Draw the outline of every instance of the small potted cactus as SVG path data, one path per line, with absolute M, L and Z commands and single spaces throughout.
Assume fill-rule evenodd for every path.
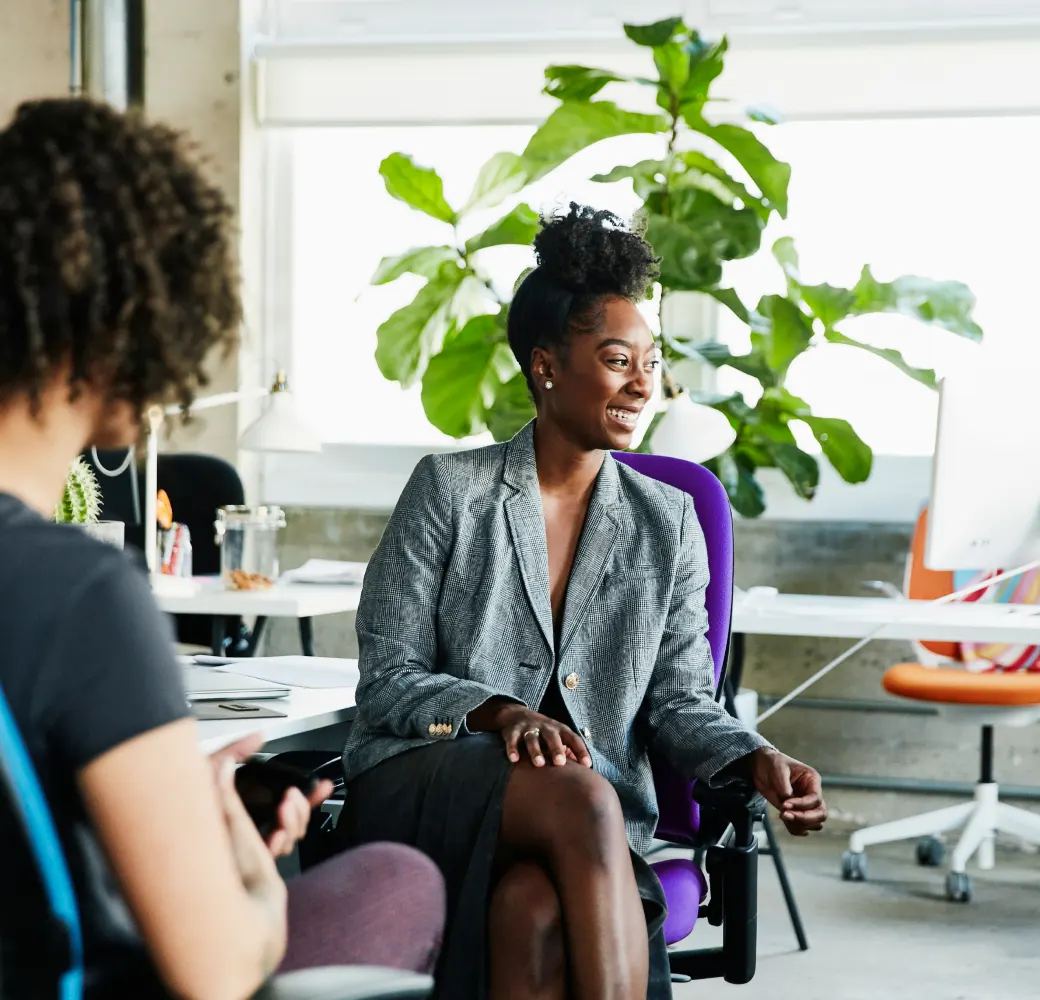
M 54 513 L 54 520 L 60 524 L 76 524 L 96 538 L 122 548 L 124 540 L 124 524 L 118 521 L 100 521 L 102 502 L 100 487 L 92 469 L 81 457 L 77 457 L 69 468 L 63 493 Z

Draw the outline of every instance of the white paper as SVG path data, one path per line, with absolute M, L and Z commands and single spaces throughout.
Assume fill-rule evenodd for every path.
M 357 685 L 359 677 L 356 661 L 338 658 L 292 655 L 278 657 L 222 658 L 221 664 L 233 673 L 297 687 L 314 688 L 332 688 L 353 687 Z
M 282 581 L 293 583 L 361 585 L 368 564 L 361 562 L 351 562 L 317 559 L 310 559 L 303 566 L 284 572 L 281 577 Z

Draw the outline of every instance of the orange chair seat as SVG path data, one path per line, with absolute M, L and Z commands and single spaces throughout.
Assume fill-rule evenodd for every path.
M 903 663 L 890 668 L 883 677 L 883 687 L 891 694 L 919 701 L 989 706 L 1019 706 L 1040 704 L 1040 673 L 972 673 L 965 669 L 936 667 L 932 668 L 913 663 Z

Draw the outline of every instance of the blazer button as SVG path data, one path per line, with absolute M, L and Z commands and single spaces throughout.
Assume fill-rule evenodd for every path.
M 575 673 L 570 673 L 565 679 L 564 683 L 567 689 L 572 691 L 578 688 L 579 684 L 579 676 Z
M 591 739 L 591 733 L 589 727 L 583 727 L 581 731 L 581 735 L 586 742 L 589 742 Z
M 435 736 L 439 734 L 439 726 L 435 723 L 431 723 L 428 728 L 428 731 L 431 736 Z

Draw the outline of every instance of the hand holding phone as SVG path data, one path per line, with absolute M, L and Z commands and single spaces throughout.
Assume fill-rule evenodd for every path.
M 319 784 L 309 773 L 274 760 L 250 760 L 240 766 L 235 773 L 235 787 L 248 813 L 262 837 L 267 838 L 279 828 L 278 811 L 289 788 L 298 788 L 305 799 L 309 800 Z

